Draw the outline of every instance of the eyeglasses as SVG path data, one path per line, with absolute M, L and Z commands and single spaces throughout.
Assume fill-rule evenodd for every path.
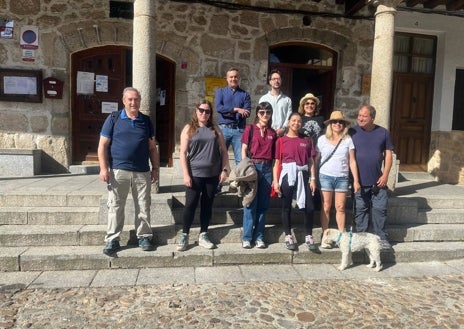
M 263 115 L 261 116 L 267 115 L 271 115 L 272 113 L 272 111 L 268 110 L 262 110 L 258 111 L 258 114 Z
M 281 78 L 272 78 L 269 80 L 274 81 L 281 81 Z
M 198 110 L 200 114 L 204 114 L 203 113 L 207 115 L 210 115 L 211 114 L 211 110 L 209 109 L 197 108 L 197 110 Z
M 305 105 L 310 105 L 314 106 L 317 104 L 314 102 L 306 102 Z
M 341 120 L 334 120 L 330 122 L 332 123 L 330 124 L 345 124 L 345 121 Z

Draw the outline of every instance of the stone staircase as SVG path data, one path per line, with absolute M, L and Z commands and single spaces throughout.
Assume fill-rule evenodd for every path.
M 176 252 L 177 235 L 180 231 L 184 195 L 181 178 L 177 176 L 173 169 L 162 168 L 160 193 L 152 195 L 152 222 L 156 251 L 143 253 L 137 246 L 133 226 L 133 208 L 130 201 L 126 210 L 126 226 L 121 238 L 122 249 L 116 257 L 106 257 L 102 252 L 106 223 L 106 190 L 96 175 L 83 175 L 2 181 L 0 187 L 0 271 L 31 271 L 194 266 L 207 266 L 241 264 L 339 263 L 340 255 L 339 249 L 323 250 L 321 254 L 309 253 L 303 243 L 302 214 L 295 210 L 293 214 L 294 235 L 300 244 L 298 252 L 287 251 L 283 245 L 284 237 L 280 223 L 279 199 L 273 199 L 267 218 L 266 238 L 269 248 L 245 250 L 241 248 L 241 227 L 242 219 L 241 202 L 235 195 L 227 193 L 219 195 L 215 201 L 213 219 L 209 229 L 211 241 L 218 243 L 218 249 L 206 250 L 196 245 L 199 230 L 197 217 L 190 235 L 190 247 L 184 252 Z M 436 183 L 428 177 L 412 176 L 402 173 L 396 189 L 390 198 L 387 231 L 393 244 L 393 250 L 382 252 L 383 262 L 440 261 L 464 257 L 464 187 Z M 352 260 L 359 263 L 367 262 L 365 252 L 357 252 Z M 321 231 L 316 213 L 315 242 L 320 242 Z M 347 221 L 351 220 L 350 210 Z

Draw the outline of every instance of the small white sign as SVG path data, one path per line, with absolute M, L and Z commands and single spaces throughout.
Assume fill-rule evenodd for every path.
M 104 75 L 96 75 L 96 92 L 108 92 L 108 76 Z
M 116 102 L 102 102 L 101 109 L 102 113 L 111 113 L 118 110 L 118 103 Z

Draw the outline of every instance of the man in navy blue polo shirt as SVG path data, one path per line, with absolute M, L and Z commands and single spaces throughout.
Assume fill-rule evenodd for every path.
M 246 118 L 249 117 L 251 109 L 251 99 L 249 93 L 239 87 L 240 75 L 238 69 L 232 68 L 227 71 L 226 77 L 228 86 L 216 90 L 215 95 L 215 107 L 218 113 L 218 124 L 223 133 L 227 148 L 227 150 L 232 143 L 234 153 L 235 163 L 238 164 L 241 160 L 241 137 L 246 124 Z
M 376 112 L 375 108 L 370 105 L 364 105 L 359 108 L 357 120 L 358 124 L 349 131 L 355 146 L 355 151 L 359 174 L 359 180 L 362 188 L 354 194 L 355 204 L 355 211 L 354 218 L 357 232 L 371 231 L 380 237 L 382 249 L 391 249 L 385 229 L 385 225 L 387 217 L 388 195 L 388 188 L 387 186 L 389 174 L 392 164 L 393 145 L 388 130 L 374 123 Z
M 139 111 L 141 100 L 141 95 L 137 89 L 130 87 L 123 90 L 123 109 L 108 116 L 102 127 L 98 149 L 98 153 L 100 168 L 100 179 L 108 184 L 108 225 L 105 240 L 106 244 L 103 253 L 107 255 L 112 255 L 120 249 L 120 235 L 123 229 L 125 206 L 128 194 L 130 189 L 134 200 L 136 233 L 141 249 L 145 251 L 153 250 L 152 239 L 153 234 L 150 223 L 151 184 L 158 179 L 159 162 L 153 126 L 150 118 Z M 149 160 L 152 167 L 150 172 Z

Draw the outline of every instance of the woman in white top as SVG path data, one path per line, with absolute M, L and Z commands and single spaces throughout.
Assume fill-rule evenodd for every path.
M 341 111 L 333 111 L 329 119 L 324 122 L 327 128 L 325 135 L 320 136 L 316 148 L 317 153 L 316 158 L 319 164 L 319 177 L 322 201 L 322 208 L 320 221 L 323 233 L 321 248 L 331 249 L 331 244 L 326 239 L 326 235 L 329 224 L 330 212 L 332 205 L 332 198 L 335 193 L 335 199 L 336 221 L 339 231 L 343 232 L 345 229 L 345 217 L 346 196 L 349 189 L 349 173 L 351 172 L 353 179 L 353 188 L 356 193 L 360 188 L 353 141 L 348 134 L 348 127 L 350 123 L 345 118 Z

